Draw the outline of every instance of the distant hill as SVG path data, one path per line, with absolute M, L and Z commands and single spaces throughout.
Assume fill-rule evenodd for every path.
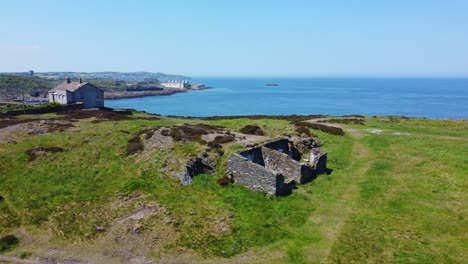
M 80 77 L 87 80 L 103 80 L 126 81 L 143 81 L 147 79 L 157 79 L 161 81 L 174 80 L 186 80 L 191 78 L 186 76 L 180 75 L 175 75 L 167 74 L 159 72 L 155 73 L 149 72 L 35 72 L 34 76 L 46 79 L 59 80 L 63 80 L 69 77 L 72 78 L 76 78 Z M 0 73 L 0 76 L 17 76 L 28 77 L 30 72 L 11 72 L 9 73 Z
M 84 81 L 89 82 L 97 86 L 107 92 L 116 91 L 121 91 L 126 89 L 126 82 L 132 82 L 153 81 L 157 80 L 161 81 L 176 80 L 187 80 L 191 77 L 180 75 L 172 75 L 163 73 L 139 72 L 52 72 L 40 72 L 34 73 L 34 77 L 31 78 L 29 72 L 13 72 L 9 73 L 0 73 L 0 97 L 4 97 L 4 99 L 8 100 L 6 96 L 17 96 L 21 95 L 21 88 L 23 88 L 25 96 L 40 97 L 46 96 L 47 91 L 53 88 L 67 78 L 76 80 L 79 76 Z
M 61 81 L 55 80 L 50 80 L 37 77 L 32 78 L 23 76 L 0 76 L 0 95 L 21 95 L 21 89 L 22 87 L 26 96 L 30 95 L 36 97 L 43 95 L 50 89 L 51 89 Z

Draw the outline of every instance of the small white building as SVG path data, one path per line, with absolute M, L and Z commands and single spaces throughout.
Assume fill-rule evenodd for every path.
M 187 81 L 176 81 L 178 80 L 174 81 L 162 82 L 160 85 L 167 88 L 176 88 L 183 89 L 188 88 L 190 87 L 190 83 Z
M 77 82 L 71 82 L 70 78 L 67 78 L 67 80 L 53 89 L 48 92 L 48 96 L 49 102 L 57 102 L 61 104 L 65 104 L 83 103 L 84 108 L 97 108 L 104 107 L 104 92 L 100 89 L 93 85 L 87 82 L 82 82 L 81 79 Z

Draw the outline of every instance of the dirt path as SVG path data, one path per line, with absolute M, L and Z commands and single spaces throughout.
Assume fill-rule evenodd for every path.
M 30 260 L 25 260 L 14 257 L 12 257 L 0 256 L 0 264 L 40 264 L 42 263 Z
M 326 202 L 320 202 L 318 208 L 313 213 L 309 219 L 310 225 L 317 225 L 317 229 L 320 233 L 322 240 L 319 245 L 312 244 L 308 250 L 307 259 L 311 262 L 324 263 L 328 262 L 330 252 L 338 238 L 349 217 L 357 205 L 356 201 L 360 198 L 360 188 L 359 184 L 365 179 L 365 174 L 370 165 L 369 158 L 371 154 L 367 148 L 360 142 L 356 141 L 353 148 L 353 160 L 348 170 L 342 172 L 339 176 L 343 177 L 340 185 L 336 186 L 335 192 L 339 191 L 340 195 L 331 205 Z M 355 138 L 363 136 L 361 134 L 354 131 L 346 130 Z

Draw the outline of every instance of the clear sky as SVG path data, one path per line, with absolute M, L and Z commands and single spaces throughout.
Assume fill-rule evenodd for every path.
M 43 0 L 39 1 L 9 0 L 0 0 L 0 71 L 26 71 L 32 69 L 36 71 L 148 71 L 201 76 L 468 76 L 468 0 L 316 0 L 165 0 L 99 1 Z

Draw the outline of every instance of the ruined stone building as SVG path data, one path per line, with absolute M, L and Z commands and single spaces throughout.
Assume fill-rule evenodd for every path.
M 286 138 L 270 141 L 260 146 L 233 153 L 228 158 L 227 165 L 230 175 L 234 181 L 254 191 L 266 193 L 270 195 L 285 195 L 291 193 L 297 184 L 303 184 L 314 180 L 318 174 L 326 172 L 326 161 L 327 157 L 325 152 L 318 148 L 312 148 L 310 151 L 310 159 L 305 159 L 301 163 L 302 155 L 300 152 L 289 139 Z

